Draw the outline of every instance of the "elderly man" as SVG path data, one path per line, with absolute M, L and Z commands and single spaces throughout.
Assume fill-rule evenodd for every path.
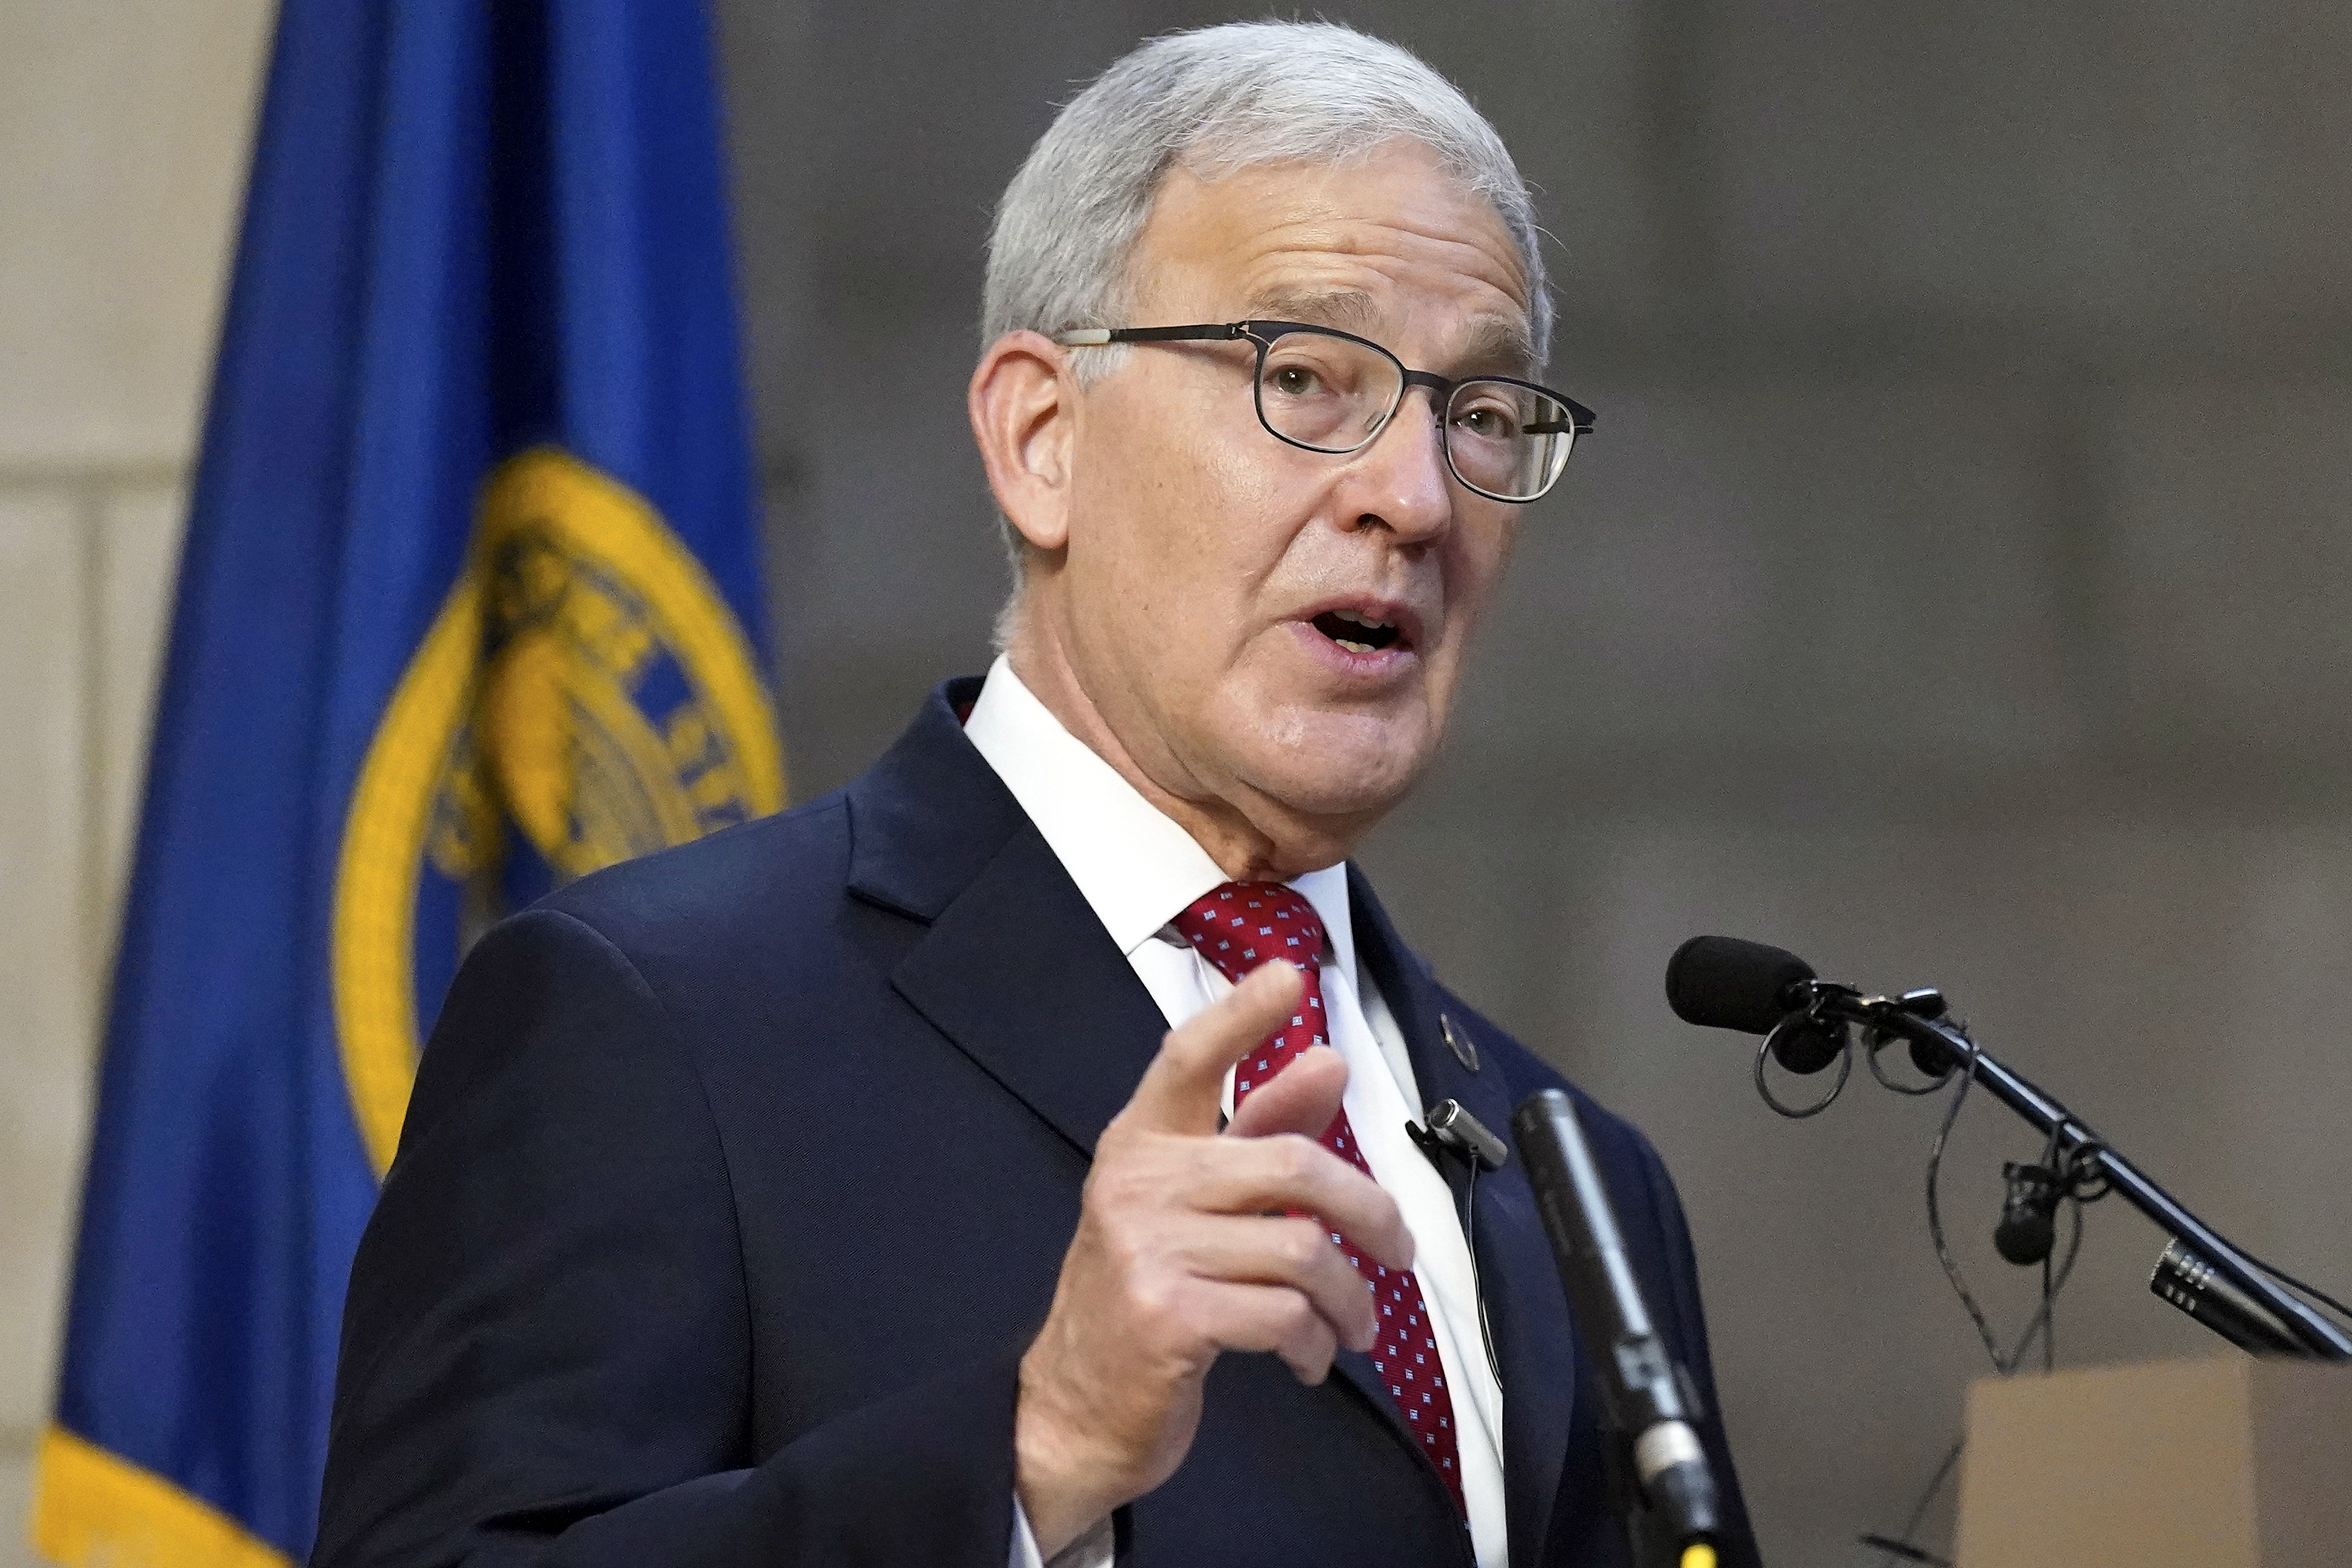
M 993 668 L 941 689 L 897 746 L 850 788 L 783 816 L 588 879 L 490 932 L 467 960 L 424 1058 L 401 1149 L 353 1273 L 318 1563 L 1619 1563 L 1597 1407 L 1524 1177 L 1427 1135 L 1423 1108 L 1451 1099 L 1493 1127 L 1555 1075 L 1433 980 L 1345 858 L 1431 761 L 1523 504 L 1550 489 L 1589 414 L 1536 382 L 1550 319 L 1528 196 L 1498 138 L 1454 89 L 1405 52 L 1336 26 L 1259 24 L 1176 36 L 1139 48 L 1068 105 L 1007 190 L 995 224 L 971 416 L 1017 565 Z M 1669 1182 L 1638 1132 L 1586 1109 L 1653 1309 L 1713 1402 L 1689 1244 Z M 1719 1425 L 1703 1423 L 1732 1524 L 1726 1562 L 1753 1561 Z

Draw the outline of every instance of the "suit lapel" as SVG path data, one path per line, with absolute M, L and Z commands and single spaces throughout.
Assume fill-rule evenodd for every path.
M 1157 1005 L 1034 826 L 1024 826 L 939 919 L 892 973 L 893 984 L 912 1005 L 995 1079 L 1090 1158 L 1102 1130 L 1125 1104 L 1155 1053 L 1167 1025 Z
M 1560 1482 L 1581 1366 L 1571 1319 L 1531 1192 L 1515 1151 L 1509 1164 L 1477 1180 L 1472 1241 L 1505 1395 L 1503 1451 L 1510 1563 L 1518 1568 L 1538 1562 Z M 1423 1104 L 1454 1098 L 1495 1133 L 1510 1142 L 1513 1086 L 1505 1081 L 1501 1065 L 1449 1005 L 1423 962 L 1403 944 L 1364 878 L 1350 865 L 1349 884 L 1359 956 L 1403 1033 Z M 1460 1162 L 1448 1160 L 1444 1168 L 1460 1206 L 1468 1177 Z M 1473 1070 L 1443 1039 L 1448 1021 L 1479 1066 Z
M 897 991 L 964 1054 L 1076 1147 L 1089 1157 L 1103 1128 L 1127 1100 L 1166 1031 L 1165 1018 L 1051 850 L 996 775 L 961 733 L 955 711 L 977 696 L 977 680 L 941 687 L 901 741 L 850 791 L 853 842 L 850 888 L 859 897 L 928 922 L 929 929 L 900 959 L 890 976 Z

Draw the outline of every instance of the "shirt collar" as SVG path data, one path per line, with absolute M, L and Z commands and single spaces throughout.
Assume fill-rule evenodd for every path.
M 1228 879 L 1186 830 L 1155 807 L 1108 763 L 1071 733 L 1015 675 L 1002 654 L 990 669 L 963 731 L 1038 829 L 1122 953 L 1130 957 L 1190 904 Z M 1309 900 L 1325 927 L 1329 947 L 1327 967 L 1336 964 L 1353 985 L 1355 968 L 1345 862 L 1293 878 L 1287 884 Z

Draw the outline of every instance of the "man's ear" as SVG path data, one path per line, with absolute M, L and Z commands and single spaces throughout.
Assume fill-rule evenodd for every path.
M 968 391 L 968 407 L 974 436 L 999 510 L 1031 547 L 1046 552 L 1061 550 L 1068 537 L 1071 464 L 1075 436 L 1075 388 L 1065 351 L 1039 332 L 1022 331 L 1005 334 L 988 348 L 975 369 Z

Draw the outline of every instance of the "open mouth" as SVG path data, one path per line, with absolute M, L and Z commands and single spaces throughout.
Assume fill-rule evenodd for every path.
M 1401 628 L 1394 624 L 1375 620 L 1350 610 L 1336 609 L 1315 616 L 1310 623 L 1317 630 L 1345 651 L 1360 654 L 1370 653 L 1407 645 Z

